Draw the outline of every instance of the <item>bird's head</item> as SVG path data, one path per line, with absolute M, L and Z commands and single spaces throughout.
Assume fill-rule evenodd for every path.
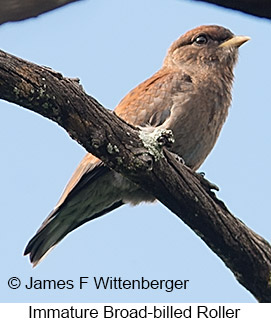
M 217 66 L 222 65 L 232 69 L 237 61 L 238 55 L 238 48 L 244 43 L 250 39 L 248 36 L 235 36 L 230 30 L 220 26 L 212 25 L 207 25 L 198 27 L 189 31 L 176 40 L 169 49 L 163 65 L 166 66 L 175 67 L 179 65 L 183 67 L 186 65 L 196 68 Z

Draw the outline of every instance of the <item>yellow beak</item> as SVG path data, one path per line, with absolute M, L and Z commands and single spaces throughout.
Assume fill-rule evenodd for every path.
M 250 40 L 250 37 L 246 36 L 233 36 L 233 37 L 225 41 L 218 46 L 219 47 L 239 47 L 243 44 L 249 40 Z

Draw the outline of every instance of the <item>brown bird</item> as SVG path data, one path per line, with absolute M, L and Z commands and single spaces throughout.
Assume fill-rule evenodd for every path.
M 175 140 L 172 151 L 182 157 L 186 164 L 194 170 L 198 169 L 212 149 L 216 141 L 227 116 L 231 100 L 231 92 L 233 80 L 233 69 L 238 57 L 238 48 L 250 38 L 243 36 L 236 36 L 229 30 L 219 26 L 211 25 L 199 27 L 187 32 L 174 42 L 169 49 L 161 69 L 151 77 L 131 91 L 119 104 L 115 110 L 117 115 L 129 123 L 137 126 L 172 130 Z M 88 153 L 81 162 L 69 182 L 56 206 L 27 245 L 24 255 L 30 254 L 30 260 L 35 267 L 51 249 L 69 233 L 86 222 L 101 216 L 126 203 L 137 204 L 144 201 L 153 202 L 155 198 L 143 191 L 136 185 L 118 173 L 108 168 L 96 157 Z

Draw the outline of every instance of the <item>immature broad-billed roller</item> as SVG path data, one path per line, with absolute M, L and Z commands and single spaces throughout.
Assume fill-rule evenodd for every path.
M 169 49 L 161 69 L 151 77 L 131 91 L 119 104 L 115 110 L 116 114 L 130 124 L 138 126 L 172 130 L 175 141 L 171 150 L 182 158 L 187 166 L 194 170 L 198 169 L 214 146 L 226 118 L 231 101 L 231 92 L 233 80 L 233 69 L 238 57 L 238 48 L 250 38 L 243 36 L 236 36 L 229 30 L 219 26 L 212 25 L 199 27 L 187 32 L 173 43 Z M 137 204 L 144 201 L 152 202 L 156 199 L 120 174 L 108 168 L 96 157 L 88 153 L 81 162 L 69 182 L 56 206 L 27 245 L 25 255 L 30 254 L 30 259 L 35 267 L 47 253 L 69 233 L 86 222 L 101 216 L 126 203 Z

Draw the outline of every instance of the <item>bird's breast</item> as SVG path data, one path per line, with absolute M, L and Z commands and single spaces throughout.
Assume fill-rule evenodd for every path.
M 195 170 L 201 165 L 214 146 L 228 113 L 228 108 L 230 104 L 230 98 L 224 90 L 220 92 L 216 90 L 207 91 L 205 90 L 201 91 L 194 91 L 184 99 L 182 93 L 180 96 L 176 95 L 174 101 L 170 118 L 168 120 L 166 127 L 172 130 L 174 134 L 175 142 L 172 148 L 173 152 L 174 152 L 182 157 L 187 165 Z

